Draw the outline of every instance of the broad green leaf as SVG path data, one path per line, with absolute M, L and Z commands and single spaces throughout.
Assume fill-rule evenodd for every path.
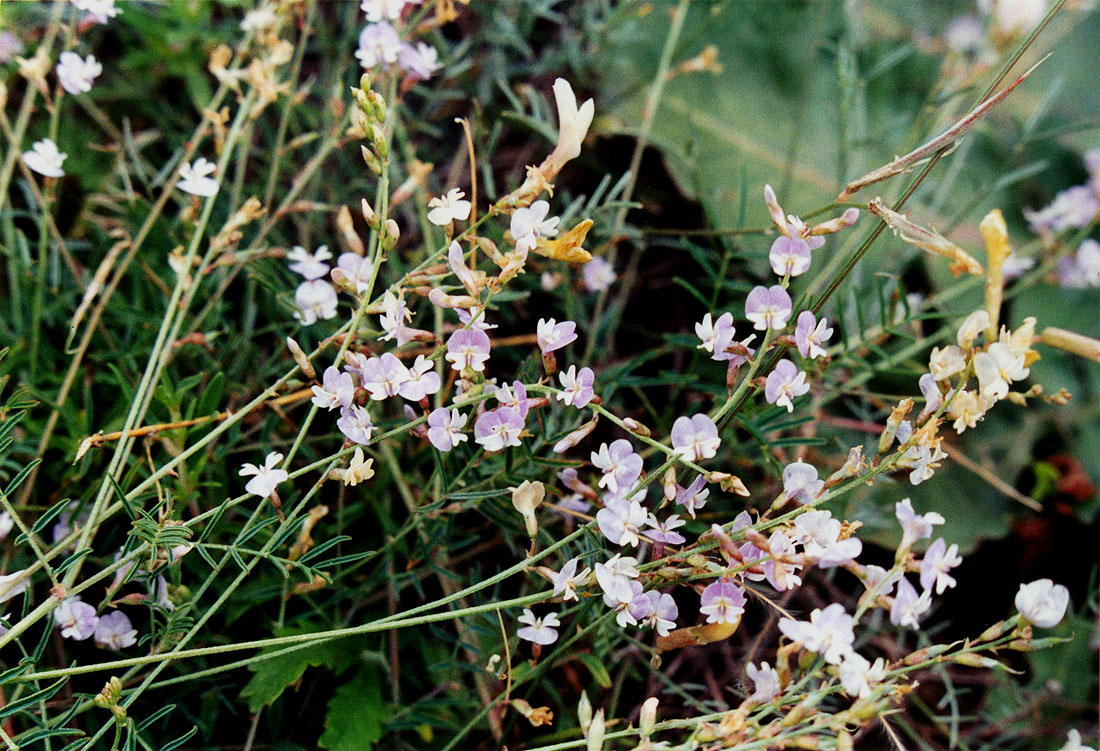
M 255 674 L 241 692 L 251 712 L 258 712 L 263 706 L 272 704 L 289 687 L 298 683 L 308 667 L 321 667 L 335 671 L 349 644 L 344 638 L 314 644 L 279 656 L 253 663 L 248 668 Z M 296 627 L 277 631 L 277 637 L 314 632 L 314 627 Z M 261 655 L 287 648 L 285 646 L 265 650 Z
M 380 674 L 376 670 L 368 669 L 358 673 L 349 681 L 337 688 L 327 707 L 324 731 L 318 741 L 318 746 L 333 751 L 369 751 L 382 736 L 384 725 L 390 713 L 390 705 L 383 700 Z

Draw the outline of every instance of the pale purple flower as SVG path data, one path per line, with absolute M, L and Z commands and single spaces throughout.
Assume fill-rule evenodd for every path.
M 1049 579 L 1042 579 L 1026 584 L 1021 584 L 1015 599 L 1015 605 L 1022 617 L 1031 624 L 1043 628 L 1052 628 L 1062 621 L 1068 606 L 1069 593 L 1066 587 L 1054 583 Z
M 1059 284 L 1065 288 L 1080 289 L 1100 287 L 1100 243 L 1090 238 L 1083 241 L 1074 255 L 1063 258 L 1059 261 L 1058 270 Z
M 902 527 L 903 535 L 899 550 L 909 550 L 915 542 L 927 538 L 932 535 L 934 525 L 941 525 L 945 523 L 944 517 L 935 511 L 920 515 L 916 514 L 912 506 L 911 500 L 907 498 L 895 504 L 896 518 Z
M 596 255 L 582 267 L 582 277 L 585 288 L 590 292 L 600 292 L 608 290 L 616 280 L 616 275 L 610 263 L 602 257 Z
M 781 531 L 775 530 L 769 539 L 769 555 L 772 557 L 764 562 L 763 567 L 766 579 L 777 591 L 784 591 L 796 588 L 801 584 L 801 578 L 795 573 L 802 568 L 802 564 L 785 560 L 796 553 L 794 542 Z
M 414 45 L 406 43 L 402 44 L 397 61 L 400 68 L 406 71 L 414 80 L 427 80 L 442 67 L 438 59 L 439 55 L 437 48 L 421 41 Z
M 721 579 L 708 585 L 701 594 L 700 603 L 700 613 L 707 616 L 707 623 L 732 624 L 737 623 L 744 612 L 745 598 L 744 591 L 731 580 L 727 579 Z
M 812 359 L 825 356 L 827 353 L 823 345 L 832 337 L 833 329 L 827 325 L 827 319 L 823 318 L 817 322 L 813 313 L 807 310 L 798 315 L 795 336 L 797 348 L 802 357 Z
M 599 451 L 591 453 L 591 462 L 604 473 L 598 482 L 599 487 L 605 487 L 612 493 L 616 494 L 627 491 L 641 475 L 643 462 L 641 456 L 635 453 L 630 442 L 625 439 L 618 439 L 609 445 L 605 443 L 601 444 Z
M 369 411 L 364 407 L 357 404 L 352 404 L 341 409 L 341 416 L 337 421 L 337 426 L 343 435 L 355 443 L 362 445 L 368 445 L 373 431 L 373 425 Z
M 287 480 L 289 476 L 287 471 L 277 467 L 284 458 L 282 454 L 277 452 L 270 452 L 266 457 L 263 465 L 259 466 L 249 463 L 244 463 L 239 471 L 239 476 L 254 476 L 248 482 L 245 487 L 246 492 L 263 498 L 270 497 L 278 484 Z
M 696 347 L 710 353 L 713 360 L 720 361 L 731 359 L 736 356 L 725 350 L 731 344 L 736 333 L 732 314 L 728 312 L 722 314 L 716 321 L 712 320 L 712 315 L 708 312 L 704 317 L 702 322 L 695 324 L 695 331 L 702 343 Z
M 633 599 L 629 605 L 630 614 L 636 619 L 641 627 L 653 627 L 660 636 L 667 636 L 675 625 L 675 621 L 678 616 L 678 607 L 670 594 L 653 591 L 642 593 Z
M 340 371 L 336 366 L 330 366 L 324 371 L 322 386 L 312 385 L 313 396 L 311 400 L 313 404 L 322 409 L 331 410 L 339 407 L 344 408 L 351 406 L 354 396 L 355 388 L 350 374 Z
M 121 611 L 115 610 L 99 618 L 94 630 L 95 643 L 100 646 L 116 650 L 123 649 L 134 645 L 137 641 L 137 632 L 133 627 L 129 618 Z
M 751 290 L 746 299 L 746 318 L 753 323 L 755 329 L 760 330 L 774 329 L 779 330 L 784 328 L 792 312 L 792 304 L 790 296 L 782 286 L 774 285 L 769 288 L 758 286 Z
M 926 590 L 919 596 L 911 583 L 904 577 L 899 580 L 890 613 L 890 621 L 895 625 L 908 626 L 918 630 L 920 617 L 931 608 L 931 590 Z
M 576 590 L 578 586 L 583 586 L 591 577 L 592 573 L 590 569 L 586 567 L 578 573 L 579 558 L 572 558 L 564 565 L 560 571 L 551 574 L 550 580 L 554 587 L 552 596 L 556 597 L 560 596 L 564 601 L 579 600 Z
M 676 484 L 676 503 L 683 506 L 693 520 L 696 515 L 696 511 L 704 506 L 709 495 L 709 488 L 706 488 L 706 478 L 702 475 L 697 475 L 694 481 L 685 488 Z
M 369 69 L 381 66 L 388 66 L 397 60 L 402 48 L 402 40 L 391 24 L 383 22 L 366 25 L 360 34 L 358 42 L 358 48 L 355 55 L 363 68 Z
M 597 513 L 596 518 L 601 533 L 612 543 L 618 545 L 629 545 L 636 548 L 640 541 L 639 535 L 641 528 L 647 520 L 647 512 L 637 500 L 615 499 L 608 499 L 604 508 Z
M 850 537 L 841 540 L 842 522 L 833 518 L 828 510 L 816 510 L 801 514 L 795 521 L 794 525 L 797 536 L 796 541 L 802 544 L 806 555 L 820 568 L 829 568 L 852 563 L 862 553 L 862 543 L 858 538 Z
M 806 272 L 811 264 L 811 250 L 820 247 L 824 242 L 824 238 L 813 236 L 805 238 L 780 235 L 773 243 L 769 252 L 769 262 L 774 273 L 781 277 L 788 275 L 792 277 L 798 276 Z
M 33 143 L 31 150 L 23 152 L 22 159 L 25 165 L 33 171 L 46 177 L 57 178 L 64 176 L 63 163 L 67 157 L 67 153 L 61 153 L 53 140 L 46 138 Z
M 62 637 L 80 641 L 87 639 L 95 632 L 98 619 L 95 607 L 81 601 L 80 596 L 67 598 L 58 606 L 54 612 L 55 625 L 60 628 Z
M 923 589 L 930 590 L 934 587 L 937 595 L 941 594 L 948 588 L 953 588 L 956 584 L 956 580 L 947 572 L 962 563 L 962 559 L 958 552 L 958 546 L 954 543 L 948 548 L 943 538 L 938 538 L 927 550 L 921 563 L 920 570 L 920 582 Z
M 441 407 L 431 411 L 427 421 L 428 426 L 427 436 L 432 445 L 440 451 L 446 453 L 468 438 L 462 431 L 466 424 L 468 419 L 467 415 L 460 413 L 457 409 Z
M 14 571 L 10 574 L 0 576 L 0 603 L 5 602 L 26 591 L 30 583 L 30 578 L 26 569 Z
M 637 564 L 637 559 L 616 554 L 605 563 L 597 563 L 593 569 L 598 583 L 603 593 L 605 605 L 614 608 L 618 605 L 628 605 L 635 596 L 635 585 L 640 593 L 642 587 L 634 581 L 639 575 Z
M 854 619 L 845 610 L 842 604 L 834 603 L 823 609 L 814 609 L 811 614 L 809 623 L 787 618 L 780 619 L 779 626 L 782 633 L 805 649 L 822 655 L 828 663 L 838 665 L 851 652 L 854 639 Z
M 921 392 L 925 399 L 925 405 L 921 412 L 922 418 L 929 415 L 933 414 L 941 408 L 943 404 L 943 395 L 935 378 L 931 373 L 925 373 L 919 379 L 918 384 Z M 905 442 L 899 435 L 899 440 L 902 444 Z
M 528 252 L 534 249 L 537 243 L 537 239 L 557 236 L 560 218 L 556 217 L 547 218 L 549 210 L 549 203 L 543 199 L 534 202 L 528 207 L 516 209 L 511 218 L 510 230 L 518 250 Z
M 812 502 L 824 487 L 824 481 L 818 479 L 818 472 L 815 466 L 796 460 L 785 467 L 782 474 L 784 492 L 788 498 L 803 504 L 808 504 Z
M 810 387 L 806 380 L 806 374 L 798 369 L 794 363 L 787 359 L 781 359 L 767 377 L 765 387 L 766 402 L 787 408 L 788 412 L 793 412 L 793 399 L 808 393 Z
M 560 372 L 558 376 L 563 390 L 556 394 L 556 398 L 565 404 L 579 409 L 587 405 L 595 396 L 593 388 L 594 380 L 594 372 L 588 367 L 581 368 L 578 373 L 575 365 L 570 365 L 569 370 Z
M 25 49 L 25 44 L 19 37 L 7 29 L 4 29 L 0 31 L 0 64 L 9 62 L 17 56 L 22 55 Z
M 900 569 L 894 569 L 888 570 L 876 565 L 866 565 L 864 569 L 864 582 L 868 592 L 874 590 L 877 596 L 890 596 L 897 581 L 902 577 L 903 573 Z
M 465 192 L 456 187 L 451 189 L 441 196 L 431 198 L 428 204 L 429 210 L 427 215 L 428 221 L 435 225 L 445 227 L 456 221 L 465 221 L 469 216 L 472 206 L 471 201 L 464 200 Z
M 571 343 L 577 339 L 576 328 L 576 323 L 572 321 L 557 322 L 552 318 L 545 320 L 540 318 L 537 323 L 536 332 L 537 341 L 541 351 L 544 355 L 557 350 Z
M 102 73 L 103 68 L 93 55 L 89 55 L 83 60 L 76 53 L 69 51 L 61 53 L 55 70 L 62 88 L 70 94 L 76 95 L 90 91 L 96 78 Z
M 594 496 L 596 492 L 579 479 L 577 469 L 569 467 L 562 470 L 558 474 L 558 476 L 564 486 L 573 492 L 581 495 Z
M 327 320 L 336 316 L 338 301 L 337 294 L 332 285 L 323 280 L 304 281 L 295 291 L 295 303 L 298 309 L 295 315 L 304 326 L 310 326 L 318 320 Z
M 398 394 L 403 386 L 410 378 L 409 371 L 393 353 L 387 352 L 378 357 L 370 357 L 363 366 L 360 375 L 361 385 L 365 388 L 372 399 L 380 401 Z
M 557 641 L 558 635 L 557 629 L 561 624 L 556 614 L 552 613 L 537 619 L 529 608 L 525 608 L 523 613 L 517 620 L 528 625 L 517 630 L 517 637 L 541 646 L 545 646 Z
M 289 263 L 289 269 L 310 281 L 322 278 L 330 272 L 330 265 L 326 261 L 332 258 L 332 254 L 326 245 L 320 245 L 315 252 L 311 253 L 301 246 L 295 246 L 287 253 L 286 258 L 294 263 Z
M 1051 204 L 1038 211 L 1023 210 L 1024 215 L 1034 232 L 1038 234 L 1056 233 L 1069 229 L 1083 228 L 1093 221 L 1100 212 L 1100 199 L 1089 185 L 1079 185 L 1067 189 L 1057 194 Z
M 752 566 L 766 557 L 766 553 L 757 548 L 755 544 L 751 542 L 744 542 L 739 549 L 742 561 L 745 565 Z M 745 570 L 740 575 L 751 581 L 762 581 L 767 578 L 764 573 Z M 762 570 L 763 566 L 761 565 L 757 568 Z
M 485 322 L 485 309 L 479 306 L 468 309 L 456 309 L 457 315 L 464 328 L 482 331 L 497 328 L 497 324 L 489 324 Z
M 370 259 L 352 252 L 345 252 L 340 255 L 337 261 L 337 266 L 348 280 L 355 288 L 358 293 L 362 294 L 370 288 L 373 271 L 373 265 Z
M 513 409 L 502 407 L 482 414 L 477 420 L 474 427 L 475 441 L 484 447 L 487 452 L 499 451 L 508 446 L 517 446 L 521 445 L 520 435 L 524 428 L 524 418 L 519 412 Z
M 1035 258 L 1027 256 L 1021 256 L 1011 252 L 1010 255 L 1003 261 L 1002 268 L 1002 274 L 1006 282 L 1020 277 L 1034 267 L 1036 263 Z
M 434 363 L 423 355 L 418 355 L 412 366 L 408 370 L 408 379 L 400 385 L 399 393 L 403 398 L 414 402 L 418 402 L 430 395 L 438 392 L 441 386 L 440 375 L 434 371 Z
M 515 380 L 511 386 L 505 384 L 496 389 L 494 396 L 502 406 L 511 408 L 517 410 L 524 418 L 528 415 L 530 408 L 530 404 L 533 400 L 528 398 L 526 388 L 522 382 Z
M 637 581 L 622 579 L 615 584 L 621 586 L 622 581 L 626 581 L 626 590 L 620 591 L 610 594 L 605 591 L 604 598 L 604 604 L 616 613 L 616 621 L 620 627 L 624 628 L 628 625 L 638 625 L 638 619 L 633 615 L 632 608 L 635 602 L 644 597 L 643 586 Z M 639 603 L 644 608 L 648 603 Z
M 649 514 L 646 523 L 647 528 L 641 532 L 644 536 L 658 543 L 676 545 L 684 543 L 687 539 L 681 534 L 673 530 L 686 525 L 685 521 L 681 520 L 678 515 L 673 514 L 666 518 L 663 522 L 659 521 L 655 515 Z
M 379 317 L 379 324 L 384 333 L 378 339 L 382 341 L 396 340 L 398 346 L 402 346 L 412 340 L 415 331 L 406 326 L 406 322 L 411 320 L 412 314 L 401 297 L 399 298 L 391 292 L 387 291 L 382 302 L 384 311 Z
M 490 355 L 490 341 L 488 335 L 483 331 L 460 329 L 452 333 L 448 340 L 446 359 L 451 362 L 454 370 L 461 371 L 468 368 L 476 372 L 483 372 Z
M 772 701 L 781 692 L 780 680 L 777 671 L 766 662 L 761 662 L 759 669 L 750 662 L 746 668 L 746 674 L 754 682 L 754 691 L 749 697 L 750 702 L 765 703 Z
M 217 194 L 219 187 L 217 180 L 211 176 L 216 170 L 217 165 L 201 157 L 193 163 L 184 162 L 180 167 L 177 187 L 188 194 L 203 197 L 211 197 Z
M 671 438 L 674 450 L 686 461 L 698 462 L 707 459 L 713 458 L 716 454 L 721 442 L 716 425 L 710 417 L 701 413 L 690 417 L 682 416 L 676 419 L 671 430 Z

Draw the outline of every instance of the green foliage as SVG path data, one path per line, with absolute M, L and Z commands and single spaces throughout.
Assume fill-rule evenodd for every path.
M 367 669 L 359 671 L 349 680 L 337 687 L 327 706 L 324 731 L 318 740 L 318 746 L 333 751 L 369 751 L 383 736 L 383 729 L 390 713 L 389 706 L 382 697 L 382 678 L 376 670 Z
M 258 712 L 262 707 L 273 704 L 289 687 L 297 685 L 309 667 L 320 667 L 332 672 L 339 672 L 348 666 L 349 639 L 334 639 L 313 643 L 278 656 L 258 660 L 248 666 L 253 675 L 240 693 L 252 712 Z M 312 633 L 318 630 L 307 623 L 276 630 L 275 636 L 288 636 Z M 287 648 L 273 647 L 260 652 L 261 657 Z

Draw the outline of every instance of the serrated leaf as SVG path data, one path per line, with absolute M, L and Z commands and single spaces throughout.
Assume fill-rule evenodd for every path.
M 336 668 L 342 651 L 347 648 L 347 640 L 340 639 L 322 642 L 253 663 L 248 667 L 254 674 L 240 694 L 246 701 L 251 712 L 257 712 L 264 706 L 272 704 L 289 687 L 299 682 L 308 667 L 322 667 L 332 670 Z M 277 633 L 277 637 L 316 632 L 312 626 L 281 629 Z M 261 655 L 285 649 L 285 647 L 266 649 Z
M 318 746 L 333 751 L 368 751 L 382 738 L 384 726 L 390 711 L 389 704 L 383 700 L 380 674 L 376 670 L 359 672 L 353 679 L 337 688 L 327 707 L 324 731 L 318 741 Z

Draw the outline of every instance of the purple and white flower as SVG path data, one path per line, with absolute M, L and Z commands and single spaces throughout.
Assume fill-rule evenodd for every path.
M 452 333 L 447 342 L 447 351 L 445 358 L 452 363 L 453 370 L 460 371 L 468 368 L 475 372 L 484 372 L 485 364 L 490 356 L 490 341 L 488 335 L 483 331 L 460 329 Z
M 327 320 L 335 317 L 337 313 L 338 299 L 336 291 L 328 282 L 319 279 L 311 281 L 306 281 L 299 285 L 295 293 L 295 303 L 298 309 L 294 315 L 305 326 L 310 326 L 318 320 Z
M 852 650 L 854 639 L 854 619 L 845 610 L 842 604 L 834 603 L 823 609 L 813 609 L 808 623 L 784 617 L 779 623 L 780 631 L 790 639 L 807 650 L 822 655 L 829 664 L 839 665 Z
M 824 487 L 824 481 L 818 479 L 818 472 L 815 466 L 796 460 L 785 467 L 782 474 L 784 492 L 788 498 L 804 505 L 812 502 Z
M 797 534 L 796 541 L 802 544 L 806 555 L 820 568 L 828 568 L 853 563 L 862 551 L 862 543 L 858 538 L 852 537 L 841 539 L 842 525 L 839 520 L 833 518 L 828 510 L 814 510 L 802 514 L 795 519 L 794 527 Z
M 337 266 L 347 279 L 355 288 L 356 292 L 362 294 L 370 288 L 374 267 L 370 259 L 352 252 L 346 252 L 341 254 L 337 260 Z
M 754 324 L 754 328 L 761 330 L 774 329 L 779 330 L 784 328 L 792 312 L 792 301 L 786 290 L 780 284 L 769 287 L 758 286 L 751 290 L 746 299 L 746 318 Z
M 676 504 L 683 506 L 693 520 L 696 515 L 696 511 L 704 506 L 710 490 L 706 486 L 706 478 L 702 475 L 697 475 L 694 481 L 685 488 L 676 484 Z
M 524 640 L 530 641 L 537 645 L 544 646 L 551 644 L 557 640 L 558 636 L 557 628 L 561 625 L 556 614 L 552 613 L 537 619 L 529 608 L 525 608 L 518 621 L 528 625 L 517 630 L 517 636 Z
M 592 576 L 592 571 L 586 567 L 578 573 L 579 558 L 571 558 L 562 568 L 559 572 L 551 573 L 550 580 L 554 587 L 552 597 L 562 597 L 563 601 L 578 600 L 577 587 L 586 584 Z
M 906 498 L 895 504 L 895 511 L 896 517 L 903 530 L 903 536 L 899 547 L 899 551 L 908 551 L 914 543 L 922 539 L 928 538 L 933 534 L 933 525 L 942 525 L 946 521 L 942 515 L 934 511 L 921 515 L 916 514 L 910 499 Z
M 94 607 L 82 601 L 79 596 L 66 598 L 54 611 L 55 625 L 61 629 L 61 636 L 78 641 L 86 640 L 94 634 L 99 620 Z
M 539 318 L 536 329 L 536 338 L 541 351 L 544 355 L 557 350 L 571 343 L 577 339 L 575 321 L 563 321 L 559 323 L 553 318 L 547 320 Z
M 547 218 L 549 210 L 549 203 L 543 199 L 534 202 L 528 207 L 516 209 L 511 218 L 510 230 L 518 251 L 529 252 L 535 248 L 539 238 L 549 238 L 557 235 L 560 218 L 556 217 Z
M 1028 623 L 1043 628 L 1052 628 L 1062 621 L 1068 606 L 1069 593 L 1066 587 L 1054 583 L 1049 579 L 1042 579 L 1026 584 L 1022 584 L 1015 598 L 1015 605 L 1020 614 Z
M 915 629 L 919 629 L 919 619 L 931 608 L 931 590 L 925 590 L 919 597 L 916 590 L 906 577 L 899 580 L 890 613 L 890 621 L 895 625 L 908 626 Z
M 70 94 L 76 95 L 90 91 L 96 78 L 102 73 L 103 68 L 93 55 L 89 55 L 83 60 L 76 53 L 69 51 L 61 53 L 55 70 L 62 88 Z
M 211 197 L 217 194 L 219 187 L 218 181 L 211 176 L 216 170 L 216 165 L 201 157 L 193 163 L 184 162 L 179 169 L 179 180 L 176 187 L 188 194 L 203 197 Z
M 680 545 L 686 541 L 685 537 L 674 530 L 687 524 L 678 515 L 672 514 L 662 522 L 658 520 L 656 516 L 650 513 L 646 522 L 647 528 L 641 532 L 644 536 L 660 544 Z
M 700 596 L 700 613 L 707 616 L 707 623 L 730 624 L 738 623 L 745 609 L 745 596 L 743 590 L 730 579 L 721 579 L 706 586 Z
M 788 412 L 793 412 L 793 399 L 808 393 L 810 386 L 806 379 L 806 374 L 798 369 L 794 363 L 787 359 L 781 359 L 767 377 L 765 385 L 765 397 L 767 402 L 786 408 Z
M 121 611 L 116 610 L 106 614 L 98 619 L 94 632 L 95 641 L 97 645 L 116 650 L 123 649 L 134 645 L 137 641 L 137 631 L 133 627 L 129 618 Z
M 686 461 L 698 462 L 707 459 L 713 458 L 716 454 L 721 442 L 716 425 L 708 415 L 699 413 L 690 417 L 681 416 L 674 422 L 671 432 L 671 438 L 674 450 L 679 455 Z
M 357 404 L 351 404 L 341 410 L 341 415 L 337 422 L 337 426 L 343 435 L 355 443 L 362 445 L 368 445 L 374 428 L 369 411 L 364 407 Z
M 613 544 L 636 547 L 640 541 L 639 534 L 647 519 L 647 512 L 637 500 L 630 500 L 613 498 L 606 501 L 606 506 L 597 513 L 596 518 L 601 533 Z
M 441 380 L 439 374 L 434 369 L 434 363 L 423 355 L 418 355 L 412 366 L 407 369 L 408 379 L 400 385 L 399 393 L 403 398 L 414 402 L 418 402 L 430 395 L 438 392 L 441 386 Z
M 410 378 L 409 371 L 393 353 L 387 352 L 378 357 L 372 357 L 368 359 L 361 369 L 360 376 L 361 385 L 365 388 L 372 399 L 380 401 L 398 394 L 403 386 Z
M 313 385 L 312 390 L 314 395 L 311 400 L 313 404 L 322 409 L 329 410 L 349 407 L 353 401 L 355 390 L 351 375 L 341 371 L 336 366 L 329 366 L 324 372 L 321 386 Z
M 382 66 L 387 66 L 397 61 L 402 49 L 402 41 L 396 30 L 387 22 L 381 21 L 366 25 L 359 36 L 358 45 L 355 55 L 364 69 L 370 69 Z
M 310 281 L 320 279 L 329 273 L 331 267 L 326 261 L 332 258 L 332 254 L 328 249 L 327 245 L 320 245 L 315 252 L 311 253 L 301 246 L 293 246 L 286 256 L 288 260 L 294 262 L 289 264 L 289 269 Z
M 953 544 L 948 548 L 943 538 L 938 538 L 927 550 L 922 560 L 920 568 L 920 582 L 923 589 L 930 590 L 934 587 L 937 595 L 941 594 L 948 588 L 953 588 L 956 584 L 956 580 L 947 572 L 962 563 L 962 558 L 958 552 L 958 545 Z
M 678 608 L 672 596 L 668 594 L 655 591 L 651 591 L 642 593 L 634 598 L 628 606 L 630 613 L 637 621 L 640 627 L 653 627 L 660 636 L 667 636 L 675 625 L 675 621 L 678 616 Z
M 595 256 L 582 267 L 582 277 L 585 288 L 590 292 L 606 292 L 615 281 L 617 277 L 611 264 L 603 257 Z
M 818 248 L 824 243 L 824 238 L 811 236 L 805 238 L 798 236 L 791 237 L 780 235 L 773 243 L 769 252 L 769 262 L 774 273 L 781 277 L 787 276 L 796 277 L 806 272 L 811 264 L 811 250 Z
M 605 443 L 601 445 L 599 451 L 591 453 L 591 461 L 603 474 L 598 483 L 599 487 L 603 487 L 613 494 L 624 493 L 629 490 L 641 475 L 643 463 L 641 456 L 635 453 L 630 442 L 625 439 L 618 439 L 609 445 Z
M 475 442 L 483 446 L 487 452 L 499 451 L 508 446 L 521 446 L 520 436 L 524 428 L 525 419 L 516 410 L 502 407 L 482 414 L 477 420 L 474 428 Z
M 569 370 L 560 372 L 558 376 L 563 390 L 556 394 L 556 398 L 565 404 L 579 409 L 590 403 L 595 396 L 593 388 L 594 380 L 594 372 L 588 367 L 581 368 L 578 373 L 575 365 L 570 365 Z
M 245 487 L 246 492 L 264 498 L 269 497 L 274 492 L 277 485 L 287 480 L 289 476 L 287 471 L 278 467 L 284 458 L 282 453 L 270 452 L 266 457 L 263 465 L 259 466 L 249 463 L 244 463 L 239 471 L 239 476 L 254 476 L 248 482 Z
M 807 310 L 800 313 L 798 317 L 795 335 L 797 349 L 803 358 L 814 359 L 825 356 L 827 353 L 823 345 L 832 337 L 833 329 L 829 327 L 825 318 L 817 321 L 813 313 Z
M 427 435 L 429 440 L 435 448 L 444 453 L 448 452 L 468 438 L 462 431 L 466 424 L 468 419 L 467 415 L 460 413 L 457 409 L 441 407 L 432 411 L 427 419 L 428 428 Z
M 766 703 L 772 701 L 781 692 L 779 673 L 766 662 L 762 662 L 758 668 L 750 662 L 746 668 L 746 675 L 754 682 L 754 691 L 749 697 L 750 701 L 757 703 Z

